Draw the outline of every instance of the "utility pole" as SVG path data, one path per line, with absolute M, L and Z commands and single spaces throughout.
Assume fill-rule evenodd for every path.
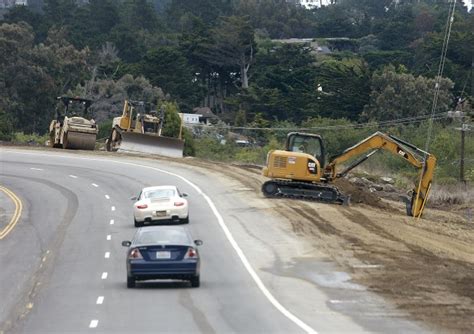
M 460 159 L 460 171 L 459 178 L 464 187 L 463 186 L 465 193 L 467 190 L 467 183 L 464 177 L 464 166 L 465 160 L 464 162 L 465 150 L 465 134 L 467 131 L 471 131 L 471 126 L 468 122 L 468 118 L 463 112 L 463 108 L 465 100 L 459 97 L 456 104 L 455 111 L 448 111 L 448 117 L 455 119 L 460 119 L 461 123 L 461 127 L 454 129 L 461 131 Z M 469 207 L 466 212 L 467 219 L 470 224 L 472 220 L 471 208 Z M 472 64 L 474 66 L 474 60 Z
M 461 128 L 458 128 L 456 129 L 461 131 L 461 143 L 460 162 L 460 182 L 465 183 L 464 172 L 464 161 L 465 141 L 465 133 L 467 130 L 467 124 L 462 123 L 462 124 Z
M 465 152 L 465 133 L 471 130 L 470 125 L 465 122 L 467 118 L 462 110 L 463 102 L 466 100 L 459 99 L 458 103 L 455 109 L 458 109 L 459 106 L 461 110 L 449 111 L 447 116 L 454 119 L 460 119 L 461 123 L 461 128 L 455 128 L 455 130 L 459 130 L 461 134 L 460 157 L 460 162 L 459 181 L 464 184 L 467 184 L 464 176 Z

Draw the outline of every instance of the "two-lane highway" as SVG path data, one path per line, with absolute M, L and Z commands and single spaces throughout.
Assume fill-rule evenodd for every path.
M 256 268 L 248 258 L 279 258 L 269 242 L 255 243 L 260 237 L 240 228 L 243 219 L 257 223 L 276 219 L 266 210 L 245 210 L 246 203 L 213 175 L 162 161 L 137 159 L 113 156 L 104 157 L 84 156 L 78 154 L 5 150 L 1 156 L 1 183 L 18 195 L 24 205 L 22 217 L 8 237 L 1 241 L 0 276 L 1 281 L 0 294 L 1 303 L 0 330 L 17 333 L 116 332 L 130 333 L 139 332 L 264 333 L 339 332 L 364 332 L 375 328 L 418 332 L 421 328 L 408 322 L 375 321 L 371 329 L 344 315 L 328 308 L 326 297 L 312 284 L 297 279 L 277 276 L 264 268 Z M 174 184 L 189 195 L 190 213 L 190 229 L 194 237 L 205 241 L 200 250 L 202 260 L 201 287 L 193 290 L 187 283 L 175 282 L 138 283 L 135 289 L 126 289 L 125 250 L 121 245 L 121 240 L 130 240 L 135 231 L 130 198 L 144 186 Z M 288 237 L 282 234 L 278 239 L 282 244 Z

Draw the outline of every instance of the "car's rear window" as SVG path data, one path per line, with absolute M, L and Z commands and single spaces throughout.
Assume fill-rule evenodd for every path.
M 135 242 L 138 244 L 189 244 L 190 242 L 188 235 L 184 231 L 169 229 L 161 229 L 163 230 L 149 231 L 144 231 L 139 234 Z
M 160 189 L 158 190 L 151 190 L 144 193 L 144 198 L 165 198 L 174 197 L 175 195 L 175 190 L 171 189 Z

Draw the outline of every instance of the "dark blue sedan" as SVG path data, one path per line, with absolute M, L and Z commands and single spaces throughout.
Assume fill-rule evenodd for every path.
M 200 283 L 200 260 L 199 253 L 196 247 L 202 244 L 202 240 L 194 240 L 186 227 L 182 226 L 151 226 L 138 229 L 132 241 L 123 241 L 122 245 L 129 248 L 127 254 L 127 288 L 134 288 L 136 281 L 162 279 L 168 279 L 189 280 L 192 287 L 199 287 Z

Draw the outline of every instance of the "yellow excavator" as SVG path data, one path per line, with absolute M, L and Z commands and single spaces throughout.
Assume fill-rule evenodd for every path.
M 94 120 L 90 118 L 89 112 L 89 108 L 93 101 L 87 99 L 76 97 L 61 96 L 56 98 L 62 102 L 65 111 L 61 112 L 59 107 L 56 110 L 56 119 L 52 120 L 49 127 L 49 145 L 56 148 L 71 149 L 94 150 L 98 131 L 98 127 Z
M 161 135 L 164 122 L 164 110 L 162 107 L 159 115 L 157 111 L 147 111 L 146 108 L 151 106 L 142 101 L 137 101 L 125 100 L 123 110 L 122 116 L 113 118 L 112 130 L 110 135 L 106 142 L 106 147 L 107 151 L 118 151 L 120 152 L 154 154 L 171 157 L 183 157 L 184 142 L 181 138 L 181 132 L 179 138 L 166 137 Z
M 287 135 L 286 150 L 272 150 L 268 153 L 266 167 L 262 169 L 262 174 L 272 179 L 262 184 L 262 192 L 267 197 L 282 197 L 299 198 L 332 203 L 344 204 L 348 202 L 348 197 L 341 193 L 338 188 L 330 184 L 337 179 L 345 176 L 351 170 L 366 160 L 380 149 L 386 150 L 404 159 L 419 170 L 419 179 L 413 190 L 411 200 L 407 201 L 407 214 L 416 217 L 421 217 L 424 208 L 428 197 L 436 163 L 436 158 L 432 155 L 403 140 L 391 135 L 377 132 L 366 138 L 325 163 L 325 149 L 321 135 L 296 132 L 292 132 Z M 340 164 L 364 155 L 341 171 L 337 171 Z

